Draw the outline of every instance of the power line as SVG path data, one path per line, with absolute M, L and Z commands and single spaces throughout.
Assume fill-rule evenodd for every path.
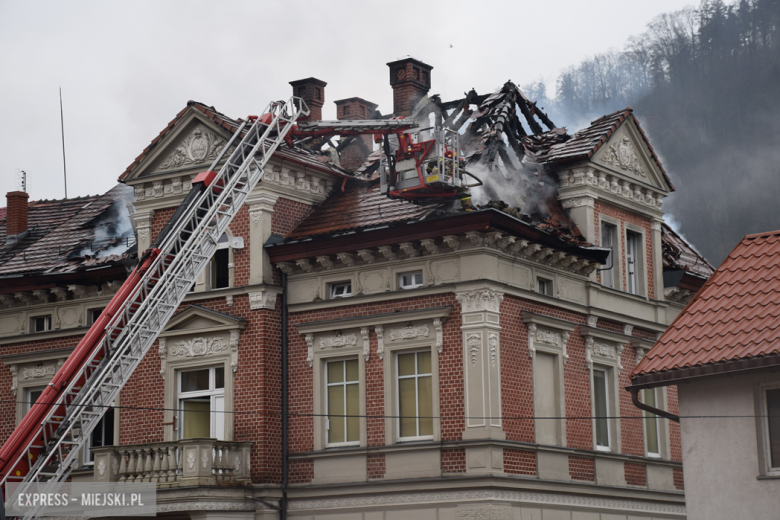
M 494 417 L 490 416 L 460 416 L 454 415 L 424 416 L 416 415 L 412 416 L 390 415 L 356 414 L 325 414 L 303 413 L 287 413 L 291 417 L 336 417 L 382 419 L 414 418 L 448 420 L 465 419 L 530 420 L 544 419 L 553 420 L 582 420 L 605 419 L 658 419 L 663 417 L 642 415 L 632 416 L 509 416 Z M 60 406 L 73 407 L 112 408 L 117 409 L 156 411 L 170 411 L 179 412 L 187 410 L 177 408 L 110 405 L 76 404 L 64 405 Z M 757 418 L 780 417 L 780 415 L 696 415 L 678 416 L 685 419 L 710 419 L 733 418 Z M 281 416 L 282 412 L 257 412 L 253 411 L 215 410 L 207 412 L 194 412 L 198 413 L 218 413 L 238 415 Z M 27 401 L 0 400 L 2 403 L 31 404 Z M 58 403 L 40 403 L 36 402 L 31 405 L 54 405 Z

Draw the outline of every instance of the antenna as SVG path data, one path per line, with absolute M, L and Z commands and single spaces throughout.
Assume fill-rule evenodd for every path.
M 65 198 L 68 199 L 67 190 L 67 184 L 66 163 L 65 152 L 64 129 L 64 122 L 63 105 L 62 101 L 61 86 L 59 92 L 60 99 L 61 117 L 61 129 L 62 139 L 63 161 L 64 184 L 65 192 Z
M 20 191 L 27 193 L 27 172 L 23 170 L 19 170 L 19 175 Z

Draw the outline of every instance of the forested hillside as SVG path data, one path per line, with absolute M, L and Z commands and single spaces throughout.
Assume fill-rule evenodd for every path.
M 667 199 L 664 210 L 675 218 L 682 233 L 716 266 L 721 262 L 744 234 L 780 229 L 780 0 L 743 0 L 733 4 L 707 0 L 701 6 L 659 16 L 649 24 L 648 31 L 629 40 L 622 51 L 608 51 L 560 73 L 552 100 L 547 98 L 546 85 L 539 83 L 525 87 L 528 95 L 546 109 L 552 120 L 573 130 L 606 113 L 631 105 L 659 154 L 678 191 Z

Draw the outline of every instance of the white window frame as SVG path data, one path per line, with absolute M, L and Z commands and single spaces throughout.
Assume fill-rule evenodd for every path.
M 45 314 L 41 315 L 30 316 L 29 320 L 30 322 L 30 333 L 36 333 L 47 332 L 52 330 L 51 323 L 52 325 L 52 318 L 51 314 Z M 35 330 L 35 324 L 36 320 L 41 318 L 45 319 L 44 320 L 45 326 L 44 330 L 39 331 Z
M 409 271 L 398 273 L 398 285 L 399 289 L 404 290 L 409 290 L 425 286 L 424 285 L 424 276 L 422 270 L 416 270 L 414 271 Z M 415 277 L 419 276 L 420 280 L 420 283 L 414 282 L 411 284 L 405 285 L 403 282 L 403 278 L 406 276 L 411 276 Z
M 395 434 L 398 442 L 409 442 L 430 440 L 434 440 L 434 434 L 428 435 L 419 435 L 419 399 L 417 399 L 418 386 L 416 381 L 421 377 L 431 377 L 431 397 L 432 401 L 435 399 L 433 390 L 434 384 L 433 367 L 434 357 L 431 353 L 431 372 L 427 374 L 419 374 L 417 366 L 417 354 L 431 351 L 427 349 L 411 349 L 407 350 L 398 351 L 394 353 L 394 374 L 393 383 L 395 387 L 395 399 L 396 407 L 393 414 L 398 418 L 395 422 Z M 415 384 L 416 428 L 418 435 L 414 436 L 402 437 L 400 431 L 400 379 L 415 379 Z M 415 354 L 415 374 L 410 376 L 399 376 L 399 356 L 405 354 Z M 432 413 L 434 410 L 433 401 L 431 405 Z M 435 432 L 435 423 L 431 427 Z
M 613 404 L 610 398 L 610 388 L 612 380 L 612 372 L 611 367 L 601 366 L 594 366 L 591 375 L 591 380 L 592 390 L 591 394 L 593 403 L 593 438 L 594 446 L 596 451 L 613 452 L 613 441 L 612 422 L 614 419 L 606 418 L 607 428 L 607 446 L 602 446 L 598 444 L 598 439 L 596 422 L 597 420 L 595 410 L 596 410 L 595 399 L 595 372 L 604 372 L 605 393 L 607 417 L 612 416 Z
M 536 290 L 538 294 L 549 296 L 554 296 L 554 284 L 552 279 L 542 276 L 536 276 Z M 540 287 L 543 283 L 544 288 L 544 292 L 542 292 Z
M 601 282 L 603 287 L 615 289 L 620 282 L 619 273 L 616 260 L 616 252 L 619 252 L 619 224 L 611 220 L 602 218 L 600 221 L 600 226 L 599 230 L 601 247 L 611 247 L 611 252 L 607 260 L 609 266 L 611 263 L 611 268 L 600 270 Z M 609 246 L 605 245 L 605 228 L 609 229 Z M 609 279 L 609 284 L 605 283 L 606 279 Z
M 86 437 L 83 452 L 83 465 L 88 466 L 94 465 L 94 459 L 91 451 L 92 445 L 91 443 L 92 435 L 98 428 L 103 428 L 104 432 L 103 436 L 105 441 L 105 426 L 108 418 L 107 414 L 104 414 L 93 431 Z M 112 422 L 115 422 L 116 413 L 113 413 Z M 113 437 L 111 440 L 111 444 L 104 444 L 104 446 L 113 445 Z M 116 404 L 112 402 L 111 408 Z
M 219 440 L 226 440 L 226 430 L 225 426 L 226 420 L 225 414 L 226 408 L 226 394 L 225 387 L 227 383 L 227 372 L 222 364 L 211 365 L 183 368 L 176 371 L 176 390 L 177 416 L 175 428 L 177 429 L 176 435 L 178 439 L 182 439 L 184 432 L 184 410 L 182 401 L 189 399 L 210 397 L 210 436 Z M 196 391 L 186 392 L 181 392 L 182 378 L 182 373 L 188 372 L 201 371 L 199 370 L 209 370 L 209 389 Z M 215 388 L 215 380 L 216 368 L 223 368 L 223 387 L 219 389 Z M 221 412 L 218 410 L 217 401 L 220 397 L 223 403 Z M 221 436 L 218 430 L 220 419 L 217 414 L 221 414 L 222 431 Z
M 662 418 L 648 411 L 644 411 L 643 430 L 643 434 L 646 456 L 650 458 L 663 458 L 664 442 Z M 654 402 L 651 406 L 657 409 L 663 409 L 663 403 L 665 399 L 663 388 L 647 388 L 642 391 L 642 402 L 646 404 L 646 392 L 650 391 L 653 392 Z M 648 427 L 647 425 L 650 418 L 654 419 L 656 428 L 657 452 L 651 452 L 649 448 L 647 435 Z
M 352 296 L 352 285 L 353 285 L 351 280 L 344 281 L 334 282 L 329 283 L 329 295 L 330 299 L 336 299 L 347 298 Z M 348 286 L 350 291 L 339 295 L 335 294 L 338 287 L 343 287 Z
M 626 273 L 626 292 L 639 296 L 646 296 L 647 290 L 645 260 L 645 236 L 644 231 L 637 227 L 626 224 L 625 233 L 624 232 L 626 242 L 625 249 Z M 629 252 L 631 243 L 635 240 L 633 253 Z M 634 271 L 633 276 L 631 273 L 631 262 L 633 259 Z
M 362 427 L 357 441 L 349 441 L 333 443 L 329 442 L 329 436 L 330 424 L 328 404 L 328 389 L 332 386 L 340 386 L 344 387 L 345 408 L 346 411 L 346 388 L 347 384 L 358 384 L 358 391 L 359 401 L 358 405 L 361 416 L 359 422 L 363 421 L 365 415 L 365 411 L 360 411 L 360 402 L 362 399 L 362 386 L 361 382 L 362 378 L 361 363 L 357 357 L 352 356 L 348 357 L 343 357 L 327 359 L 323 359 L 325 392 L 323 398 L 324 404 L 325 424 L 324 428 L 325 434 L 325 448 L 352 446 L 360 446 L 363 435 Z M 328 365 L 331 363 L 342 363 L 344 376 L 345 381 L 340 383 L 328 383 Z M 352 360 L 358 361 L 358 381 L 346 382 L 346 367 L 345 362 Z M 347 416 L 344 417 L 345 435 L 347 430 Z
M 46 388 L 46 386 L 33 386 L 24 388 L 23 393 L 24 391 L 24 416 L 28 413 L 32 407 L 34 403 L 30 398 L 30 394 L 34 392 L 43 392 Z
M 780 384 L 776 383 L 763 384 L 758 387 L 758 405 L 757 407 L 759 411 L 757 421 L 759 436 L 760 458 L 760 472 L 762 476 L 780 478 L 780 465 L 776 466 L 772 466 L 771 445 L 771 440 L 769 424 L 769 416 L 767 392 L 771 390 L 780 390 Z

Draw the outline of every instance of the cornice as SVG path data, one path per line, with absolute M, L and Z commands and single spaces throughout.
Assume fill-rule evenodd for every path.
M 23 364 L 62 358 L 67 358 L 74 349 L 74 347 L 68 347 L 35 352 L 31 353 L 26 353 L 12 354 L 0 357 L 0 360 L 6 365 Z
M 631 344 L 634 337 L 629 335 L 614 332 L 585 325 L 579 325 L 580 334 L 584 337 L 591 337 L 613 342 L 620 345 Z
M 349 318 L 303 323 L 295 326 L 297 330 L 300 334 L 306 334 L 329 331 L 337 329 L 349 329 L 381 324 L 383 325 L 411 321 L 429 320 L 435 318 L 448 317 L 453 306 L 440 306 L 415 310 L 379 314 Z
M 89 329 L 89 327 L 85 327 L 77 327 L 65 329 L 61 329 L 43 332 L 19 334 L 0 338 L 0 345 L 9 345 L 19 343 L 34 342 L 52 339 L 59 339 L 71 336 L 77 336 L 82 337 Z

